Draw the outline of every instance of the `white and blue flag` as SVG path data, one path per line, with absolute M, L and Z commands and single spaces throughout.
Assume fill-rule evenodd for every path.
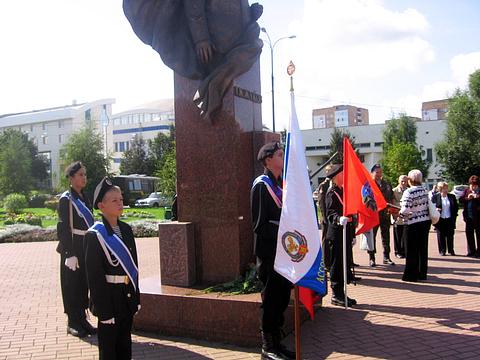
M 276 256 L 274 268 L 280 274 L 296 285 L 310 289 L 321 295 L 326 294 L 326 277 L 322 254 L 320 236 L 307 167 L 305 152 L 305 148 L 303 144 L 297 118 L 293 90 L 291 96 L 291 110 L 289 127 L 287 135 L 284 161 L 283 180 L 283 203 L 279 227 Z

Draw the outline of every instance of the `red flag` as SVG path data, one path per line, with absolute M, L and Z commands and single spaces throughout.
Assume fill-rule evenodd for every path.
M 375 181 L 371 177 L 367 170 L 360 161 L 347 137 L 344 137 L 343 144 L 344 157 L 343 162 L 343 169 L 344 189 L 343 193 L 344 201 L 343 208 L 344 216 L 358 214 L 358 223 L 356 231 L 357 235 L 368 231 L 379 224 L 379 217 L 378 212 L 386 207 L 387 204 Z
M 299 299 L 309 313 L 312 320 L 314 319 L 314 311 L 313 307 L 314 303 L 320 299 L 321 297 L 311 289 L 299 286 Z

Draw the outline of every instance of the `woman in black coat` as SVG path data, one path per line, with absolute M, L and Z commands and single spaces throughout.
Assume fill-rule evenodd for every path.
M 432 201 L 441 215 L 439 221 L 435 226 L 437 234 L 438 247 L 440 255 L 444 256 L 447 250 L 450 255 L 455 255 L 454 246 L 454 236 L 458 211 L 458 204 L 455 195 L 448 193 L 448 184 L 445 182 L 439 182 L 437 186 L 440 192 L 433 196 Z

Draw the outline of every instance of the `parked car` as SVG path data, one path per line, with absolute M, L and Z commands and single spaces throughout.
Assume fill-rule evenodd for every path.
M 160 207 L 171 206 L 172 201 L 173 200 L 159 192 L 152 192 L 147 198 L 141 199 L 136 200 L 135 205 L 135 207 Z
M 469 186 L 467 185 L 455 185 L 452 190 L 451 192 L 457 199 L 458 200 L 463 195 L 465 191 Z

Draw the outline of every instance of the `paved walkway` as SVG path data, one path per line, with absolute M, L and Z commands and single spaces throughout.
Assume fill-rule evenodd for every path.
M 316 313 L 315 320 L 306 322 L 302 328 L 303 359 L 443 359 L 480 359 L 480 260 L 457 256 L 439 257 L 434 233 L 430 233 L 430 255 L 428 280 L 420 283 L 405 283 L 400 280 L 405 260 L 398 260 L 396 266 L 367 267 L 368 256 L 355 248 L 355 260 L 361 265 L 356 274 L 364 279 L 356 286 L 349 286 L 349 295 L 357 299 L 359 305 L 354 309 L 347 310 L 329 305 L 329 295 L 324 301 L 325 307 Z M 0 359 L 97 359 L 96 337 L 82 340 L 66 335 L 58 277 L 59 258 L 55 252 L 55 242 L 20 244 L 0 244 L 1 283 L 0 300 Z M 133 347 L 134 359 L 259 359 L 258 349 L 245 349 L 214 343 L 167 337 L 156 338 L 148 334 L 135 334 Z M 146 277 L 156 274 L 158 260 L 158 246 L 155 239 L 138 239 L 141 276 Z M 460 221 L 454 247 L 458 255 L 465 255 L 465 235 L 463 231 L 463 225 Z M 286 341 L 294 343 L 291 335 Z

